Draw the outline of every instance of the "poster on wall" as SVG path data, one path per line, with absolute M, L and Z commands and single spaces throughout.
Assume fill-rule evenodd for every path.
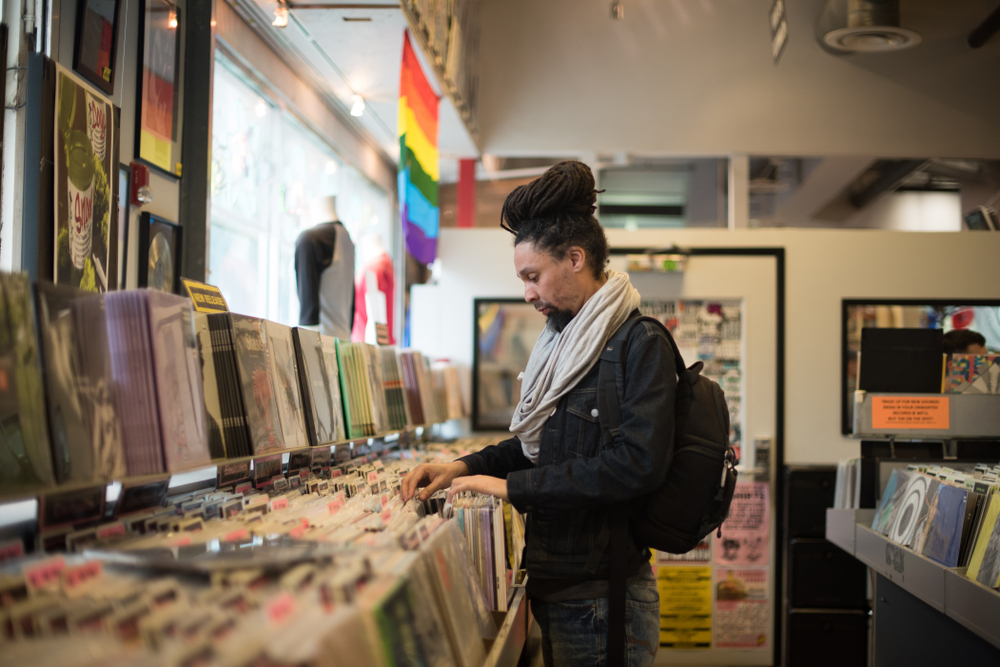
M 181 134 L 180 101 L 180 8 L 168 0 L 145 0 L 140 11 L 140 41 L 141 65 L 138 69 L 136 138 L 137 158 L 176 177 L 181 175 L 180 148 Z
M 720 568 L 715 571 L 716 581 L 715 590 L 716 596 L 714 644 L 716 648 L 767 648 L 771 622 L 768 596 L 767 569 L 728 569 Z
M 769 486 L 767 482 L 747 482 L 737 484 L 728 517 L 721 527 L 721 538 L 717 540 L 717 546 L 715 550 L 715 562 L 720 565 L 751 565 L 760 566 L 769 564 L 770 519 Z
M 71 285 L 91 292 L 103 292 L 116 288 L 118 273 L 117 269 L 118 219 L 116 203 L 117 177 L 115 108 L 101 93 L 67 69 L 56 64 L 54 166 L 55 258 L 54 283 Z
M 711 562 L 712 544 L 712 533 L 704 538 L 691 550 L 683 554 L 673 554 L 661 551 L 655 551 L 653 562 L 657 565 L 663 565 L 673 563 L 696 563 L 700 562 L 707 563 Z
M 656 318 L 670 331 L 685 362 L 689 366 L 700 360 L 705 365 L 701 375 L 719 383 L 724 392 L 730 415 L 730 443 L 736 450 L 738 456 L 742 459 L 742 385 L 743 375 L 742 352 L 742 299 L 723 299 L 719 300 L 642 300 L 639 308 L 642 314 Z
M 664 566 L 657 569 L 657 586 L 660 597 L 660 646 L 673 649 L 710 649 L 712 644 L 712 613 L 713 587 L 712 570 L 711 566 Z

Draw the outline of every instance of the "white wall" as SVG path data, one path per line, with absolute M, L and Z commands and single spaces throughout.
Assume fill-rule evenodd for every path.
M 813 36 L 815 19 L 827 0 L 786 1 L 790 38 L 778 64 L 771 61 L 768 15 L 772 0 L 634 0 L 625 3 L 625 20 L 611 21 L 607 2 L 507 0 L 483 3 L 479 112 L 482 150 L 501 155 L 580 155 L 584 152 L 690 155 L 864 155 L 886 157 L 997 157 L 1000 153 L 1000 102 L 1000 40 L 994 39 L 976 51 L 965 43 L 969 32 L 997 6 L 994 0 L 907 0 L 901 4 L 903 26 L 919 31 L 924 41 L 912 49 L 895 53 L 834 57 L 821 49 Z
M 789 229 L 728 232 L 720 230 L 607 230 L 612 247 L 660 247 L 674 243 L 683 247 L 784 247 L 786 251 L 786 463 L 827 463 L 858 454 L 858 442 L 840 435 L 840 364 L 841 300 L 845 298 L 1000 298 L 1000 233 L 909 233 L 867 230 L 821 230 Z M 473 338 L 472 298 L 523 295 L 521 283 L 514 273 L 511 235 L 499 229 L 442 229 L 439 241 L 440 279 L 436 286 L 414 286 L 411 304 L 413 346 L 431 355 L 449 358 L 467 368 L 471 366 Z M 752 409 L 753 396 L 747 396 L 748 411 Z

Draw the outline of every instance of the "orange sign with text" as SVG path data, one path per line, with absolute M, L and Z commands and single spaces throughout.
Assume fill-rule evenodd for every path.
M 896 396 L 892 397 L 872 397 L 872 429 L 923 429 L 946 430 L 950 427 L 949 397 L 909 396 L 911 397 Z

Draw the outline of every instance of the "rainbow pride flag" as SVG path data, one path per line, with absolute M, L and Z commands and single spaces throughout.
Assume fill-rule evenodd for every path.
M 404 31 L 404 42 L 401 74 L 398 121 L 398 132 L 400 144 L 400 158 L 398 178 L 398 192 L 402 225 L 407 251 L 422 264 L 429 264 L 435 260 L 439 225 L 438 186 L 439 177 L 438 128 L 439 100 L 425 77 L 410 41 L 408 31 Z

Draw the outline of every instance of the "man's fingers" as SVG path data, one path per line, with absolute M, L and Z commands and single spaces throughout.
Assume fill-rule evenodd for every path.
M 439 474 L 432 480 L 429 483 L 420 494 L 419 499 L 423 501 L 427 500 L 435 492 L 448 485 L 450 481 L 446 475 L 441 475 Z

